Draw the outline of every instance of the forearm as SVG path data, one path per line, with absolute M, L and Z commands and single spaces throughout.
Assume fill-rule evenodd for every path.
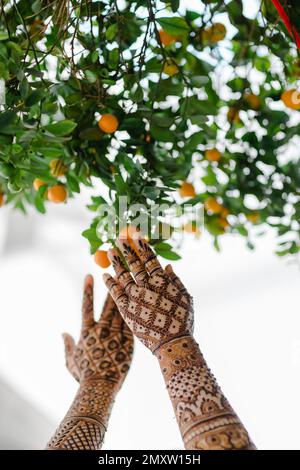
M 99 450 L 102 446 L 110 414 L 116 393 L 116 385 L 112 382 L 104 380 L 85 383 L 81 385 L 67 414 L 52 438 L 47 445 L 47 450 Z
M 175 412 L 184 443 L 186 449 L 203 450 L 246 450 L 255 449 L 246 430 L 224 396 L 213 375 L 207 366 L 196 342 L 192 337 L 186 337 L 176 339 L 160 347 L 155 354 L 159 361 L 160 365 Z

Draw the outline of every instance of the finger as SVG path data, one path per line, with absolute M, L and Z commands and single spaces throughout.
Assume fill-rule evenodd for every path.
M 138 255 L 141 261 L 145 266 L 146 269 L 150 276 L 154 274 L 159 274 L 159 273 L 163 274 L 163 270 L 155 254 L 152 250 L 149 244 L 137 233 L 133 238 L 134 244 L 137 250 Z
M 70 358 L 71 358 L 74 352 L 75 348 L 75 342 L 72 336 L 67 333 L 63 333 L 62 337 L 63 337 L 64 344 L 65 350 L 65 355 L 67 363 L 67 365 Z
M 113 314 L 111 326 L 117 328 L 121 331 L 122 323 L 123 325 L 124 321 L 121 315 L 118 310 L 119 309 L 116 309 Z
M 88 275 L 85 279 L 84 285 L 84 289 L 82 309 L 82 322 L 83 326 L 90 326 L 94 324 L 94 294 L 93 296 L 94 288 L 94 281 L 92 276 Z
M 103 276 L 103 278 L 104 282 L 117 306 L 119 310 L 124 306 L 124 303 L 127 303 L 128 298 L 124 290 L 120 284 L 110 275 L 106 272 Z
M 108 255 L 109 258 L 112 263 L 114 269 L 116 274 L 117 280 L 124 289 L 127 290 L 133 283 L 134 285 L 134 280 L 131 275 L 130 273 L 125 267 L 122 261 L 118 250 L 114 248 L 109 250 Z
M 114 313 L 115 310 L 118 310 L 116 305 L 110 294 L 111 293 L 108 293 L 103 306 L 102 311 L 100 315 L 99 320 L 111 323 Z
M 165 269 L 166 272 L 169 277 L 174 284 L 175 284 L 179 291 L 183 293 L 188 295 L 188 293 L 184 285 L 178 276 L 175 274 L 171 265 L 167 265 Z
M 143 286 L 148 279 L 148 275 L 144 265 L 134 249 L 130 244 L 129 240 L 124 239 L 120 239 L 116 242 L 123 255 L 133 275 L 135 280 L 138 285 Z

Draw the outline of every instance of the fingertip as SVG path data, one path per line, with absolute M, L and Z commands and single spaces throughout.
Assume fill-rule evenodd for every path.
M 173 269 L 171 264 L 169 264 L 165 267 L 165 271 L 168 273 L 173 273 Z
M 73 337 L 69 334 L 67 333 L 63 333 L 62 336 L 66 351 L 70 351 L 71 350 L 74 343 Z
M 130 245 L 130 239 L 128 237 L 122 236 L 116 240 L 116 245 L 121 252 L 123 252 L 124 248 L 124 246 L 129 245 Z
M 84 280 L 84 285 L 86 286 L 91 285 L 92 287 L 94 283 L 94 279 L 92 275 L 90 274 L 86 275 L 86 276 Z
M 114 257 L 118 255 L 118 252 L 116 248 L 112 248 L 108 250 L 108 257 L 110 261 L 113 261 Z
M 104 273 L 103 276 L 102 276 L 105 283 L 111 278 L 110 274 L 106 273 Z
M 64 332 L 63 334 L 62 332 L 62 338 L 65 343 L 67 340 L 68 334 Z

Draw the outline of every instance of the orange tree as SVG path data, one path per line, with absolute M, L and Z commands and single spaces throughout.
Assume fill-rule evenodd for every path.
M 106 240 L 104 222 L 97 211 L 105 202 L 118 208 L 119 196 L 127 196 L 129 203 L 140 203 L 149 209 L 154 203 L 181 204 L 186 201 L 192 204 L 204 203 L 205 225 L 218 247 L 218 238 L 226 232 L 240 233 L 252 249 L 253 225 L 271 226 L 278 235 L 278 253 L 282 255 L 299 252 L 300 179 L 299 168 L 299 97 L 296 86 L 300 71 L 297 49 L 271 1 L 256 4 L 242 1 L 199 0 L 192 9 L 187 8 L 178 0 L 101 0 L 2 0 L 0 15 L 0 201 L 24 211 L 30 203 L 43 213 L 48 203 L 61 202 L 100 179 L 109 190 L 107 199 L 95 194 L 89 207 L 94 213 L 91 225 L 84 233 L 94 253 Z M 153 242 L 159 254 L 171 260 L 178 257 L 170 244 L 160 239 Z M 193 233 L 195 219 L 184 225 Z

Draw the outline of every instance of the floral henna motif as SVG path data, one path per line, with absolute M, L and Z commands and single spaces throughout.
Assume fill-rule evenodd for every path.
M 72 337 L 66 334 L 64 336 L 67 368 L 80 384 L 79 390 L 65 418 L 48 445 L 47 449 L 100 449 L 101 447 L 114 399 L 126 376 L 132 359 L 133 349 L 133 337 L 131 332 L 120 315 L 117 308 L 109 294 L 107 298 L 99 321 L 94 321 L 93 296 L 93 280 L 90 275 L 86 281 L 84 290 L 81 338 L 76 346 Z
M 203 450 L 232 450 L 255 449 L 245 429 L 221 391 L 213 375 L 207 366 L 197 344 L 193 338 L 188 337 L 176 339 L 160 347 L 155 353 L 159 361 L 161 368 L 174 409 L 186 449 Z
M 170 267 L 166 270 L 162 269 L 150 247 L 142 240 L 136 240 L 139 257 L 128 241 L 119 241 L 119 246 L 131 270 L 132 276 L 126 269 L 117 250 L 110 250 L 109 255 L 116 273 L 116 280 L 109 275 L 105 275 L 105 281 L 121 313 L 130 329 L 150 350 L 155 351 L 158 347 L 174 338 L 193 333 L 193 308 L 192 299 Z

